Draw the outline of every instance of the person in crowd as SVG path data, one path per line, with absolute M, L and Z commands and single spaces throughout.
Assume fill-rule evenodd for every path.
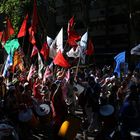
M 4 78 L 1 74 L 0 76 L 0 100 L 4 99 L 4 97 L 5 97 L 7 92 L 6 85 L 4 81 Z
M 138 109 L 139 111 L 138 101 L 139 97 L 138 99 L 137 88 L 136 84 L 132 84 L 130 87 L 130 91 L 124 100 L 124 101 L 120 109 L 119 118 L 120 118 L 121 126 L 121 139 L 124 140 L 131 140 L 130 133 L 132 130 L 136 130 L 135 129 L 140 127 L 140 115 Z
M 98 131 L 100 126 L 99 123 L 98 114 L 99 116 L 99 98 L 101 90 L 101 88 L 99 84 L 95 82 L 94 76 L 91 75 L 89 78 L 88 82 L 89 86 L 88 86 L 86 91 L 87 101 L 85 108 L 87 109 L 85 109 L 89 122 L 88 132 L 89 131 L 91 132 Z

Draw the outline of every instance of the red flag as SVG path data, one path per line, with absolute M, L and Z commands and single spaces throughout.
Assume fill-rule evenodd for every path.
M 49 55 L 49 51 L 48 44 L 45 42 L 44 41 L 42 48 L 40 52 L 43 56 L 43 57 L 46 62 Z
M 36 44 L 35 35 L 35 34 L 37 30 L 38 19 L 37 12 L 37 5 L 36 0 L 34 0 L 33 13 L 32 18 L 31 27 L 29 29 L 29 40 L 34 46 Z
M 0 33 L 0 42 L 2 40 L 3 32 L 2 30 Z
M 36 0 L 34 0 L 33 13 L 32 18 L 32 22 L 31 26 L 33 31 L 34 31 L 35 34 L 36 32 L 36 27 L 38 23 L 37 9 L 37 4 Z
M 62 67 L 66 68 L 70 67 L 70 65 L 64 57 L 62 53 L 61 52 L 60 50 L 55 57 L 53 61 L 55 65 L 58 65 Z
M 28 30 L 29 32 L 29 40 L 34 46 L 36 43 L 35 36 L 35 32 L 33 30 L 31 26 Z
M 76 41 L 80 40 L 81 36 L 80 36 L 73 30 L 69 32 L 69 36 L 67 41 L 70 46 L 77 47 L 78 46 Z
M 31 57 L 32 57 L 38 53 L 38 49 L 34 44 L 32 51 L 30 58 Z
M 92 55 L 94 52 L 94 47 L 91 39 L 89 39 L 89 40 L 86 52 L 87 55 Z
M 9 19 L 7 17 L 6 22 L 6 27 L 4 31 L 2 36 L 2 40 L 0 40 L 4 43 L 8 40 L 10 36 L 14 34 L 14 30 L 12 25 Z
M 69 20 L 67 30 L 68 35 L 69 37 L 69 33 L 72 29 L 74 25 L 74 16 Z
M 18 38 L 22 37 L 26 35 L 26 29 L 28 17 L 28 14 L 27 14 L 22 24 L 19 32 L 17 36 L 17 38 Z

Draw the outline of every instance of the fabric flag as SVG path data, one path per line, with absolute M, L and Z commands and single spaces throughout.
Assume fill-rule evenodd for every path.
M 70 79 L 70 69 L 68 69 L 66 73 L 64 78 L 66 81 L 67 83 Z
M 47 36 L 46 40 L 47 38 L 47 43 L 49 47 L 52 43 L 53 41 L 53 39 Z
M 69 36 L 69 32 L 73 29 L 74 23 L 74 16 L 71 16 L 73 17 L 69 20 L 67 30 L 68 37 Z
M 71 57 L 76 58 L 80 57 L 80 47 L 79 45 L 76 49 L 75 51 L 74 48 L 71 48 L 70 51 L 69 51 L 66 53 L 68 57 Z
M 42 78 L 42 72 L 43 66 L 44 66 L 40 55 L 38 51 L 38 74 L 39 78 Z
M 61 28 L 60 32 L 58 34 L 55 39 L 52 43 L 49 49 L 49 57 L 53 59 L 54 59 L 54 58 L 60 49 L 61 52 L 63 52 L 63 28 Z
M 8 54 L 11 53 L 12 57 L 14 53 L 14 51 L 18 49 L 20 45 L 18 41 L 18 39 L 12 39 L 14 40 L 9 40 L 5 43 L 4 47 L 5 49 Z
M 6 42 L 10 37 L 12 35 L 15 33 L 14 30 L 14 29 L 9 18 L 7 16 L 6 21 L 6 26 L 4 31 L 2 37 L 1 41 L 3 45 L 6 43 Z
M 44 42 L 42 48 L 40 52 L 43 56 L 43 57 L 46 62 L 49 55 L 49 50 L 47 42 Z
M 17 66 L 18 66 L 21 71 L 24 71 L 24 67 L 23 60 L 19 52 L 20 51 L 16 51 L 14 52 L 13 61 L 13 72 L 14 72 Z
M 34 46 L 36 44 L 35 33 L 36 32 L 34 32 L 32 27 L 31 27 L 28 29 L 29 33 L 29 40 Z
M 69 32 L 69 34 L 67 42 L 70 46 L 75 47 L 79 46 L 77 45 L 77 41 L 80 40 L 81 36 L 76 33 L 75 30 L 73 30 Z
M 120 53 L 114 57 L 114 59 L 116 62 L 116 66 L 114 70 L 114 73 L 115 71 L 118 75 L 119 78 L 120 76 L 120 64 L 125 62 L 125 52 L 122 52 Z
M 32 64 L 29 71 L 27 78 L 28 82 L 34 74 L 35 74 L 36 70 L 35 66 Z
M 22 37 L 26 35 L 26 30 L 28 18 L 28 14 L 27 14 L 22 24 L 18 34 L 17 37 L 18 38 Z
M 38 53 L 38 48 L 34 45 L 32 49 L 32 52 L 30 57 L 32 57 Z
M 48 67 L 50 66 L 47 66 L 43 77 L 43 81 L 45 82 L 47 78 L 51 77 L 52 75 L 53 77 L 53 74 L 50 68 Z
M 5 77 L 6 77 L 8 68 L 13 65 L 13 59 L 11 53 L 9 53 L 7 57 L 6 61 L 3 72 L 2 76 Z
M 29 40 L 34 46 L 36 43 L 35 34 L 37 31 L 38 18 L 37 11 L 37 4 L 36 0 L 34 0 L 34 4 L 33 9 L 32 19 L 31 26 L 28 31 L 29 31 Z
M 80 44 L 80 53 L 81 63 L 84 64 L 85 64 L 85 59 L 87 46 L 88 36 L 88 32 L 87 32 L 81 37 Z
M 3 32 L 2 30 L 0 33 L 0 42 L 2 40 Z
M 75 47 L 77 47 L 78 46 L 76 41 L 80 40 L 81 36 L 78 35 L 74 29 L 74 16 L 69 20 L 67 30 L 68 37 L 67 42 L 70 46 Z
M 130 53 L 132 54 L 130 55 L 140 55 L 140 44 L 138 44 L 138 45 L 133 48 L 132 48 Z
M 66 68 L 70 67 L 70 65 L 64 57 L 61 51 L 59 51 L 55 57 L 53 61 L 55 65 L 62 66 L 60 67 Z
M 94 52 L 94 47 L 91 39 L 89 39 L 88 46 L 87 45 L 86 55 L 90 55 L 89 56 L 93 54 Z
M 32 21 L 31 25 L 32 29 L 34 32 L 35 34 L 37 30 L 38 19 L 37 10 L 37 2 L 38 1 L 34 0 L 33 10 Z

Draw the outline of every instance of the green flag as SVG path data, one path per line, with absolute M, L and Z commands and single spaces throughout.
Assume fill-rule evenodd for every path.
M 5 43 L 4 47 L 7 53 L 9 54 L 11 50 L 12 57 L 14 53 L 14 51 L 18 49 L 20 45 L 18 41 L 18 39 L 12 39 L 14 40 L 9 40 Z

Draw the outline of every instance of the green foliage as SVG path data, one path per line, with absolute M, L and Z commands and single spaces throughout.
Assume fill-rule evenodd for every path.
M 15 31 L 15 33 L 16 35 L 19 29 L 19 24 L 21 24 L 21 19 L 22 21 L 24 16 L 25 16 L 24 14 L 27 9 L 27 6 L 28 8 L 30 4 L 30 0 L 1 0 L 0 5 L 0 13 L 3 13 L 9 17 L 9 19 L 10 19 Z

